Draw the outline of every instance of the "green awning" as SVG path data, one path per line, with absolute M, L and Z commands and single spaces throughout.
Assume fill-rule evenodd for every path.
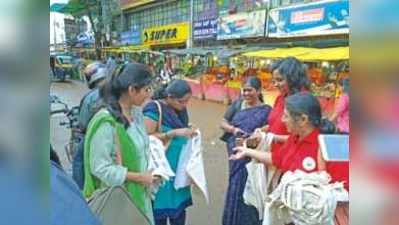
M 61 12 L 66 5 L 66 4 L 59 3 L 55 3 L 51 5 L 50 8 L 50 12 Z
M 79 1 L 74 1 L 70 0 L 67 4 L 57 3 L 55 3 L 50 6 L 50 12 L 57 12 L 61 13 L 74 15 L 78 14 L 82 12 L 86 9 L 86 5 L 82 3 Z

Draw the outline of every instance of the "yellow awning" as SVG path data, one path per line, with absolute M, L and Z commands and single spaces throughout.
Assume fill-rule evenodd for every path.
M 130 46 L 112 47 L 104 47 L 102 50 L 105 52 L 119 53 L 123 53 L 138 52 L 144 50 L 148 50 L 149 48 L 149 46 L 145 45 L 138 45 L 134 46 Z
M 302 61 L 328 61 L 345 60 L 349 59 L 349 47 L 340 47 L 317 49 L 319 48 L 313 48 L 295 47 L 293 48 L 279 48 L 273 49 L 263 50 L 252 52 L 244 53 L 243 56 L 251 57 L 268 58 L 283 58 L 291 56 L 295 57 Z
M 134 46 L 128 46 L 122 47 L 120 48 L 120 52 L 128 52 L 126 53 L 138 52 L 144 50 L 148 50 L 149 48 L 149 46 L 147 45 L 136 45 Z
M 296 56 L 294 57 L 308 53 L 313 50 L 313 48 L 295 47 L 293 48 L 279 48 L 273 49 L 263 50 L 252 52 L 244 53 L 243 55 L 248 57 L 252 57 L 271 58 L 283 58 L 291 56 Z
M 349 47 L 337 47 L 333 48 L 316 49 L 306 54 L 296 57 L 300 60 L 305 61 L 318 61 L 323 60 L 327 61 L 348 60 L 349 58 Z

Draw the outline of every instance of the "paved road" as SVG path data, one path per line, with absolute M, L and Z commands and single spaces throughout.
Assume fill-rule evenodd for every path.
M 210 196 L 210 203 L 208 206 L 199 193 L 194 192 L 193 197 L 194 205 L 188 209 L 188 225 L 216 225 L 221 224 L 221 220 L 223 211 L 224 197 L 228 179 L 227 175 L 228 169 L 226 149 L 224 143 L 219 140 L 222 132 L 218 127 L 225 110 L 227 107 L 221 104 L 193 99 L 189 104 L 190 121 L 201 129 L 203 136 L 204 162 Z M 74 81 L 63 83 L 53 83 L 50 90 L 51 94 L 55 94 L 71 106 L 78 105 L 81 98 L 88 90 L 83 83 Z M 63 150 L 63 145 L 68 142 L 69 135 L 68 130 L 61 127 L 57 124 L 64 118 L 60 117 L 52 118 L 50 125 L 51 131 L 51 142 L 55 147 L 61 158 L 63 164 L 66 169 L 70 171 L 70 165 L 67 160 Z

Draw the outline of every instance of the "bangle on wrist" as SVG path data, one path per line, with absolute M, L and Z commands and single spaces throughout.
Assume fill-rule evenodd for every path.
M 169 139 L 173 138 L 171 132 L 172 131 L 169 131 L 165 133 L 164 134 L 167 139 Z

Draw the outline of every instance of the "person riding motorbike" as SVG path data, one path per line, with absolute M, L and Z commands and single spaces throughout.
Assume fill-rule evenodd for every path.
M 95 114 L 98 107 L 100 103 L 99 88 L 104 82 L 110 71 L 107 69 L 106 65 L 99 62 L 94 62 L 86 67 L 84 71 L 84 75 L 87 82 L 88 86 L 91 90 L 83 97 L 80 103 L 80 107 L 78 119 L 79 121 L 79 126 L 81 133 L 74 158 L 72 164 L 72 174 L 73 178 L 80 188 L 83 189 L 84 178 L 83 159 L 83 150 L 84 136 L 91 117 Z

